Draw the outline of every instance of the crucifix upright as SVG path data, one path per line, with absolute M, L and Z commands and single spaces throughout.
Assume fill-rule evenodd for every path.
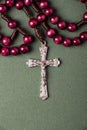
M 48 66 L 58 67 L 60 64 L 60 60 L 58 59 L 46 60 L 48 48 L 46 45 L 46 42 L 42 43 L 39 49 L 41 58 L 41 60 L 36 60 L 30 59 L 25 63 L 29 66 L 28 67 L 32 68 L 33 67 L 40 66 L 41 68 L 41 78 L 40 93 L 40 97 L 42 100 L 46 100 L 48 97 L 48 92 L 47 83 L 46 68 Z

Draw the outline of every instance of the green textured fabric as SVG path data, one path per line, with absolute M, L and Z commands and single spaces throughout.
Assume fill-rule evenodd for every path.
M 49 48 L 48 59 L 56 58 L 59 57 L 62 62 L 61 66 L 58 68 L 48 67 L 48 79 L 49 95 L 50 95 L 49 99 L 45 101 L 41 101 L 39 98 L 40 75 L 40 68 L 38 67 L 30 69 L 25 64 L 27 59 L 31 58 L 40 59 L 39 50 L 40 42 L 36 39 L 34 43 L 31 44 L 32 51 L 28 54 L 15 57 L 9 56 L 11 57 L 4 57 L 0 56 L 0 130 L 87 130 L 87 42 L 78 47 L 74 47 L 66 48 L 61 45 L 55 45 L 51 39 L 47 39 Z M 56 10 L 57 14 L 67 21 L 78 22 L 81 18 L 86 9 L 84 5 L 79 2 L 79 0 L 49 0 L 52 5 Z M 24 12 L 13 9 L 11 9 L 8 13 L 12 18 L 16 19 L 21 22 L 21 26 L 26 29 L 29 33 L 34 35 L 34 31 L 27 26 L 28 19 L 24 13 Z M 12 30 L 8 29 L 6 22 L 0 18 L 0 31 L 6 35 L 11 35 Z M 63 34 L 64 36 L 71 37 L 78 36 L 81 31 L 85 30 L 86 25 L 74 33 L 70 33 L 66 31 L 60 31 L 60 34 Z M 15 40 L 13 44 L 17 45 L 22 43 L 21 37 L 23 36 L 19 35 L 19 37 Z M 4 0 L 0 1 L 3 2 Z

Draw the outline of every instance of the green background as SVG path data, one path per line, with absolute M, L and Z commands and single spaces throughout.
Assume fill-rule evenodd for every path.
M 58 57 L 61 59 L 62 63 L 59 68 L 55 68 L 49 67 L 47 71 L 48 71 L 48 82 L 49 92 L 50 96 L 48 100 L 42 102 L 39 98 L 40 75 L 40 68 L 38 67 L 31 69 L 27 67 L 25 63 L 27 59 L 32 58 L 39 59 L 40 57 L 38 49 L 40 45 L 39 41 L 36 39 L 31 45 L 32 51 L 28 54 L 15 57 L 10 56 L 8 57 L 4 57 L 0 56 L 0 130 L 87 130 L 87 42 L 78 47 L 74 47 L 66 48 L 61 45 L 58 46 L 53 43 L 52 39 L 47 39 L 48 43 L 49 49 L 48 59 L 56 58 Z M 84 4 L 82 4 L 77 0 L 49 0 L 52 5 L 56 10 L 56 13 L 61 16 L 61 18 L 65 19 L 66 21 L 77 22 L 81 19 L 83 14 L 86 10 Z M 22 27 L 26 29 L 29 33 L 34 35 L 34 31 L 27 26 L 28 19 L 24 13 L 24 12 L 12 9 L 8 12 L 9 16 L 20 21 Z M 0 17 L 0 32 L 10 36 L 12 30 L 8 29 L 7 25 Z M 71 37 L 78 36 L 81 31 L 86 30 L 86 25 L 76 32 L 72 33 L 65 31 L 61 31 L 60 33 L 67 37 Z M 21 37 L 23 36 L 19 35 L 18 39 L 15 40 L 14 45 L 22 43 Z M 3 2 L 4 0 L 0 1 Z

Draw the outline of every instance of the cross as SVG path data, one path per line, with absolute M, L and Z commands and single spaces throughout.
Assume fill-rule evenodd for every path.
M 42 60 L 36 60 L 30 59 L 25 63 L 29 66 L 28 67 L 32 68 L 33 67 L 40 66 L 41 68 L 41 78 L 40 93 L 40 97 L 42 100 L 46 100 L 48 97 L 48 93 L 47 82 L 46 67 L 49 66 L 58 67 L 60 64 L 60 60 L 58 59 L 46 60 L 48 47 L 47 48 L 46 44 L 41 44 L 40 48 L 39 48 L 41 59 Z

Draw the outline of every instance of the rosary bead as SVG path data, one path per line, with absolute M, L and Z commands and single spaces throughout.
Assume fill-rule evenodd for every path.
M 73 45 L 77 46 L 80 45 L 81 42 L 79 37 L 76 37 L 72 39 L 72 41 Z
M 37 18 L 38 22 L 43 22 L 45 20 L 46 16 L 42 13 L 38 15 Z
M 5 47 L 4 46 L 1 50 L 1 54 L 4 56 L 8 56 L 9 54 L 9 49 Z
M 87 32 L 84 32 L 80 33 L 80 39 L 83 41 L 87 40 Z
M 14 20 L 10 20 L 8 23 L 8 27 L 12 29 L 13 29 L 17 26 L 17 22 Z
M 19 54 L 19 50 L 18 47 L 12 47 L 10 50 L 10 54 L 14 56 L 18 55 Z
M 72 23 L 71 22 L 68 26 L 68 30 L 71 32 L 74 32 L 76 29 L 76 24 Z
M 31 18 L 28 24 L 31 28 L 35 28 L 36 27 L 38 23 L 36 18 L 32 18 L 32 20 Z
M 5 5 L 4 4 L 0 4 L 0 13 L 3 13 L 7 11 L 7 9 Z
M 20 0 L 18 0 L 15 6 L 17 8 L 15 9 L 21 10 L 23 7 L 23 2 Z
M 47 8 L 48 4 L 48 2 L 47 1 L 43 1 L 39 3 L 39 7 L 42 9 L 43 9 Z
M 30 44 L 33 40 L 32 36 L 26 35 L 28 36 L 24 36 L 23 38 L 23 42 L 26 44 Z
M 11 40 L 10 37 L 4 36 L 2 39 L 2 44 L 5 46 L 9 46 L 11 44 Z
M 52 28 L 48 29 L 46 32 L 46 36 L 50 38 L 52 38 L 56 33 L 56 31 Z
M 32 0 L 24 0 L 24 5 L 29 6 L 32 4 Z
M 28 52 L 29 50 L 28 46 L 23 44 L 23 45 L 20 46 L 20 53 L 24 54 Z
M 53 39 L 55 44 L 61 44 L 62 40 L 62 37 L 60 35 L 56 35 Z
M 85 3 L 87 1 L 85 0 L 80 0 L 81 3 Z
M 69 47 L 71 44 L 71 40 L 69 38 L 65 38 L 63 41 L 63 45 L 66 47 Z
M 58 16 L 51 16 L 50 19 L 51 24 L 57 24 L 59 20 Z
M 11 7 L 14 5 L 14 0 L 5 0 L 5 2 L 6 6 Z
M 63 21 L 61 21 L 57 24 L 58 28 L 62 30 L 66 28 L 66 22 L 62 20 Z
M 83 15 L 83 19 L 86 20 L 87 20 L 87 13 L 86 11 Z
M 44 10 L 44 14 L 47 16 L 49 16 L 53 14 L 53 9 L 49 7 Z

